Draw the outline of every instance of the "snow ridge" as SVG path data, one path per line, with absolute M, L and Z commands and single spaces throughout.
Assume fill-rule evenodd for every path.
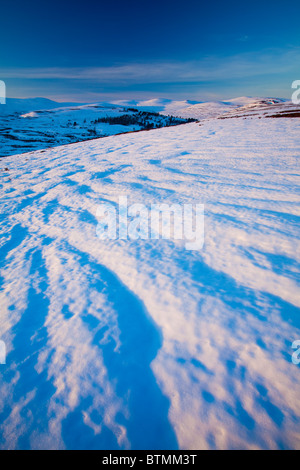
M 299 124 L 297 119 L 213 119 L 181 126 L 109 137 L 1 159 L 0 275 L 1 285 L 0 337 L 7 345 L 7 365 L 0 365 L 0 447 L 14 449 L 41 448 L 96 449 L 258 449 L 300 448 L 299 367 L 291 362 L 292 342 L 300 338 L 299 307 L 299 222 L 300 218 L 299 175 Z M 96 235 L 98 205 L 102 202 L 116 203 L 121 195 L 126 195 L 130 203 L 205 203 L 205 243 L 202 251 L 188 252 L 179 240 L 99 240 Z

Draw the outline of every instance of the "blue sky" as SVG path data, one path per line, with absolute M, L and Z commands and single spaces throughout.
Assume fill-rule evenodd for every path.
M 244 95 L 291 97 L 291 82 L 300 78 L 300 3 L 281 1 L 241 1 L 163 0 L 157 1 L 115 0 L 74 2 L 66 1 L 11 0 L 1 4 L 0 51 L 0 80 L 6 81 L 8 97 L 29 97 L 42 96 L 54 99 L 86 102 L 117 99 L 135 99 L 159 97 L 196 100 L 223 99 Z

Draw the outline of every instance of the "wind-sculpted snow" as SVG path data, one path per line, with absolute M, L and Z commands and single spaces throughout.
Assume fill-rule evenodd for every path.
M 300 127 L 297 119 L 255 119 L 217 120 L 112 137 L 5 158 L 1 161 L 0 338 L 7 347 L 6 364 L 0 364 L 0 447 L 14 449 L 45 448 L 94 449 L 165 449 L 300 448 L 300 427 L 299 366 L 292 362 L 292 342 L 300 339 L 299 294 L 299 183 Z M 127 196 L 129 203 L 205 203 L 205 244 L 201 251 L 187 251 L 181 240 L 101 240 L 96 236 L 97 208 L 103 201 L 117 205 L 119 196 Z

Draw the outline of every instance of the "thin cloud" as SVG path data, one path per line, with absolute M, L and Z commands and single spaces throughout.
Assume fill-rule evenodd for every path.
M 59 80 L 88 80 L 96 83 L 130 84 L 141 83 L 145 84 L 154 83 L 171 83 L 207 82 L 267 75 L 275 75 L 297 71 L 300 60 L 300 48 L 295 48 L 288 51 L 271 50 L 260 53 L 246 53 L 224 58 L 214 57 L 208 57 L 199 61 L 177 62 L 131 63 L 105 67 L 50 68 L 0 69 L 0 78 L 5 79 L 42 80 L 46 79 Z

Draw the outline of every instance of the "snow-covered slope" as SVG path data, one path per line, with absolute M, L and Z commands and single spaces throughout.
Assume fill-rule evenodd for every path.
M 113 103 L 120 106 L 133 106 L 139 109 L 141 109 L 154 112 L 158 112 L 166 115 L 170 114 L 171 115 L 175 115 L 181 111 L 200 102 L 185 100 L 180 101 L 178 100 L 163 99 L 155 98 L 157 99 L 143 100 L 128 100 L 130 101 L 124 100 L 114 101 Z
M 179 124 L 181 119 L 171 119 L 165 116 L 150 114 L 148 109 L 147 114 L 113 104 L 103 103 L 80 105 L 73 105 L 69 103 L 58 103 L 45 99 L 38 98 L 25 100 L 10 99 L 6 105 L 0 105 L 0 157 L 22 153 L 90 139 L 93 138 L 140 130 L 149 127 L 158 127 Z M 102 122 L 113 118 L 117 122 Z M 124 121 L 124 116 L 129 119 Z
M 284 104 L 287 100 L 275 98 L 243 97 L 231 99 L 224 101 L 220 101 L 198 102 L 185 100 L 179 101 L 164 99 L 156 99 L 145 101 L 115 101 L 113 104 L 125 106 L 133 106 L 139 109 L 155 111 L 167 115 L 171 115 L 184 118 L 192 118 L 200 120 L 214 118 L 223 115 L 223 114 L 236 111 L 240 109 L 248 109 L 266 103 L 270 106 L 274 104 Z
M 0 444 L 2 448 L 38 448 L 165 449 L 300 448 L 300 427 L 299 367 L 291 362 L 292 342 L 300 338 L 299 262 L 300 258 L 299 228 L 300 202 L 299 184 L 300 124 L 298 119 L 253 119 L 216 120 L 106 138 L 3 159 L 1 163 L 1 300 L 0 337 L 7 345 L 7 365 L 0 365 Z M 179 240 L 127 240 L 101 241 L 96 235 L 96 211 L 101 201 L 116 204 L 120 195 L 128 196 L 129 203 L 205 203 L 205 244 L 201 251 L 187 251 Z
M 58 102 L 45 98 L 31 98 L 27 99 L 7 98 L 5 105 L 0 106 L 0 116 L 11 114 L 15 113 L 20 114 L 26 113 L 34 111 L 55 109 L 63 107 L 68 107 L 72 106 L 76 107 L 81 105 L 80 103 Z
M 219 118 L 230 118 L 243 117 L 241 118 L 253 117 L 266 118 L 278 116 L 283 116 L 291 113 L 295 113 L 294 117 L 298 117 L 300 110 L 298 105 L 293 104 L 291 100 L 273 99 L 264 99 L 260 98 L 260 99 L 253 100 L 232 108 L 226 113 L 219 116 Z
M 260 109 L 265 112 L 267 108 L 284 108 L 292 103 L 286 103 L 287 100 L 241 97 L 226 101 L 208 102 L 199 103 L 186 100 L 182 101 L 177 101 L 166 99 L 157 99 L 138 101 L 117 101 L 113 103 L 101 102 L 93 104 L 59 103 L 44 98 L 26 99 L 7 99 L 7 105 L 0 105 L 0 157 L 22 153 L 90 139 L 127 132 L 136 131 L 147 128 L 148 124 L 158 127 L 166 126 L 170 124 L 168 116 L 173 116 L 173 124 L 177 124 L 174 119 L 191 119 L 204 120 L 218 117 L 252 113 L 255 110 Z M 132 122 L 124 123 L 99 122 L 106 118 L 117 118 L 125 115 L 130 118 Z M 139 113 L 153 113 L 147 115 L 140 118 Z M 160 112 L 160 116 L 152 114 Z

